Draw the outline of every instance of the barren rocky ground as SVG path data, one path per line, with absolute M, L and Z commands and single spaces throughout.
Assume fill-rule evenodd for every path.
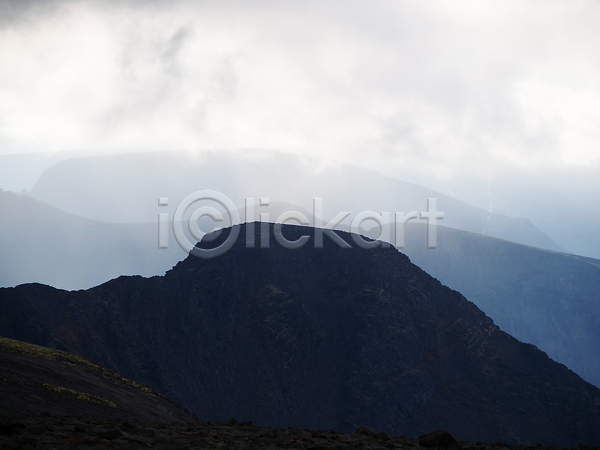
M 56 416 L 73 416 L 101 420 L 136 419 L 143 421 L 170 422 L 190 422 L 196 418 L 184 409 L 143 385 L 107 370 L 80 356 L 0 337 L 0 415 L 5 413 L 36 416 L 41 413 L 50 413 Z
M 492 449 L 526 449 L 531 447 L 516 447 L 500 443 L 491 444 L 456 442 L 449 433 L 439 430 L 417 439 L 374 432 L 366 428 L 359 428 L 353 433 L 346 433 L 295 428 L 259 428 L 248 422 L 238 422 L 232 418 L 226 425 L 198 421 L 189 413 L 146 387 L 108 371 L 79 356 L 0 337 L 0 449 L 49 449 L 102 447 L 120 449 L 154 448 L 161 449 L 223 448 L 240 449 L 408 449 L 443 448 L 483 450 Z M 594 448 L 580 444 L 579 450 L 586 450 Z
M 497 449 L 541 449 L 542 447 L 511 446 L 500 443 L 491 444 L 463 442 L 457 443 L 445 432 L 432 433 L 419 439 L 412 439 L 400 436 L 389 436 L 384 433 L 376 433 L 364 428 L 357 429 L 354 433 L 341 433 L 333 431 L 321 431 L 291 428 L 285 429 L 255 427 L 249 422 L 237 422 L 233 419 L 227 424 L 218 424 L 199 422 L 191 423 L 152 423 L 133 420 L 104 421 L 84 420 L 71 417 L 53 417 L 46 414 L 34 416 L 7 415 L 0 418 L 0 449 L 52 449 L 101 447 L 119 449 L 153 448 L 158 449 L 301 449 L 395 449 L 458 448 L 478 450 Z M 579 450 L 590 450 L 594 447 L 579 445 Z

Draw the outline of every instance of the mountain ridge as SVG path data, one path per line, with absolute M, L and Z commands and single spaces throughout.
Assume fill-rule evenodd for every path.
M 409 222 L 405 226 L 405 248 L 401 249 L 413 262 L 448 286 L 460 292 L 486 312 L 500 328 L 524 342 L 532 343 L 548 353 L 550 357 L 565 364 L 588 381 L 600 387 L 600 325 L 593 321 L 599 316 L 600 260 L 544 250 L 437 225 L 438 245 L 436 249 L 428 249 L 425 224 Z M 65 213 L 30 197 L 0 191 L 0 251 L 3 255 L 0 265 L 0 285 L 13 286 L 24 283 L 37 282 L 68 289 L 86 289 L 122 275 L 140 274 L 146 276 L 164 274 L 187 254 L 176 245 L 169 223 L 170 249 L 157 249 L 157 224 L 138 225 L 101 223 Z M 298 206 L 271 201 L 268 207 L 261 207 L 261 212 L 268 211 L 274 219 L 283 211 L 300 211 L 311 220 L 312 214 Z M 371 237 L 376 229 L 363 232 Z M 244 218 L 244 209 L 238 212 Z
M 172 215 L 177 203 L 192 193 L 202 189 L 216 190 L 229 197 L 239 207 L 244 207 L 244 199 L 249 197 L 276 199 L 301 206 L 310 210 L 314 198 L 324 198 L 325 216 L 333 217 L 340 211 L 418 211 L 425 210 L 428 197 L 439 198 L 439 209 L 446 212 L 445 225 L 477 233 L 484 233 L 512 241 L 560 251 L 560 247 L 529 221 L 486 211 L 459 200 L 421 186 L 384 176 L 375 171 L 355 166 L 299 156 L 277 151 L 207 151 L 195 156 L 172 152 L 153 152 L 77 158 L 63 161 L 43 172 L 29 195 L 71 213 L 109 222 L 145 222 L 154 220 L 157 212 L 156 199 L 169 198 L 171 204 L 159 210 Z
M 271 249 L 246 249 L 242 231 L 237 243 L 225 254 L 209 261 L 189 256 L 160 278 L 122 277 L 86 291 L 66 292 L 32 285 L 0 290 L 0 334 L 81 353 L 124 375 L 139 380 L 191 410 L 200 420 L 225 421 L 232 416 L 254 421 L 257 425 L 348 430 L 363 426 L 388 433 L 417 436 L 437 428 L 447 429 L 460 440 L 557 445 L 600 444 L 600 391 L 533 346 L 521 343 L 500 330 L 487 316 L 457 292 L 443 286 L 394 249 L 340 249 L 326 237 L 323 250 L 306 246 L 293 251 L 279 247 L 271 233 Z M 312 229 L 284 225 L 284 236 L 291 240 Z
M 118 224 L 101 222 L 71 214 L 28 196 L 0 190 L 0 252 L 4 256 L 0 261 L 0 286 L 11 286 L 31 282 L 38 282 L 68 289 L 78 289 L 87 288 L 124 274 L 139 274 L 150 275 L 162 273 L 186 254 L 175 246 L 166 250 L 158 250 L 158 231 L 155 223 L 139 224 Z

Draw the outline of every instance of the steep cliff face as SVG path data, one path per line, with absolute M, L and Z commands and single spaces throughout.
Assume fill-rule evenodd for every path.
M 235 244 L 226 254 L 210 260 L 189 257 L 161 278 L 122 277 L 92 289 L 69 293 L 34 284 L 0 290 L 0 335 L 77 352 L 113 370 L 144 383 L 182 404 L 202 420 L 225 421 L 230 417 L 254 421 L 256 425 L 348 430 L 364 425 L 377 431 L 414 436 L 439 428 L 447 429 L 458 439 L 551 445 L 600 444 L 600 391 L 531 345 L 523 344 L 498 329 L 488 317 L 456 291 L 450 290 L 413 264 L 394 248 L 359 249 L 347 233 L 338 233 L 355 248 L 342 249 L 325 237 L 324 248 L 315 250 L 312 239 L 301 249 L 289 250 L 276 244 L 270 228 L 271 248 L 245 249 L 245 226 Z M 283 232 L 290 241 L 302 234 L 312 236 L 314 230 L 287 225 Z

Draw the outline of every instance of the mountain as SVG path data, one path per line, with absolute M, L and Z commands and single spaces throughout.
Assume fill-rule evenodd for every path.
M 60 351 L 0 337 L 0 357 L 2 361 L 0 368 L 0 414 L 20 414 L 35 415 L 44 414 L 106 420 L 129 419 L 158 422 L 190 422 L 195 420 L 194 416 L 145 386 L 104 369 L 85 358 Z
M 17 192 L 31 189 L 41 174 L 48 168 L 61 161 L 82 155 L 82 152 L 39 152 L 37 153 L 29 153 L 0 155 L 0 189 Z
M 99 222 L 69 214 L 29 197 L 0 190 L 0 275 L 0 286 L 13 286 L 24 283 L 37 282 L 67 289 L 77 289 L 88 288 L 125 274 L 150 276 L 163 273 L 186 255 L 175 245 L 168 249 L 158 250 L 158 233 L 156 223 L 144 224 L 120 224 Z
M 459 291 L 491 317 L 500 328 L 523 342 L 532 343 L 547 353 L 553 359 L 566 365 L 589 382 L 600 387 L 600 260 L 539 249 L 485 236 L 438 226 L 438 248 L 427 249 L 426 226 L 409 223 L 406 228 L 404 253 L 410 257 L 412 262 L 451 288 Z
M 230 251 L 214 259 L 186 258 L 161 278 L 122 277 L 86 291 L 67 292 L 36 284 L 0 289 L 0 335 L 82 354 L 117 372 L 144 383 L 181 404 L 203 420 L 224 421 L 233 416 L 262 425 L 351 431 L 361 426 L 393 434 L 416 436 L 438 428 L 447 429 L 459 440 L 571 446 L 580 443 L 600 445 L 600 391 L 532 345 L 524 344 L 503 332 L 473 304 L 420 269 L 393 248 L 342 249 L 325 237 L 323 249 L 313 248 L 312 242 L 293 251 L 278 245 L 270 227 L 270 248 L 245 249 L 245 226 Z M 312 236 L 313 228 L 283 226 L 283 235 L 291 241 L 303 234 Z M 339 233 L 349 243 L 351 235 Z
M 76 158 L 61 162 L 43 172 L 31 191 L 33 197 L 70 213 L 107 222 L 155 222 L 158 213 L 168 213 L 172 219 L 178 204 L 190 194 L 203 189 L 215 190 L 227 196 L 239 208 L 243 208 L 245 198 L 264 198 L 296 204 L 312 212 L 314 198 L 322 198 L 325 223 L 342 211 L 350 211 L 353 217 L 362 211 L 395 212 L 427 211 L 427 198 L 437 198 L 438 210 L 445 212 L 443 224 L 449 227 L 492 236 L 528 245 L 557 251 L 561 249 L 529 221 L 489 212 L 423 187 L 382 176 L 376 172 L 359 167 L 292 155 L 275 151 L 246 151 L 206 151 L 197 156 L 179 152 L 159 152 Z M 158 198 L 169 198 L 168 206 L 158 207 Z
M 425 225 L 409 222 L 406 226 L 405 248 L 401 249 L 417 265 L 440 280 L 444 284 L 460 292 L 492 318 L 499 327 L 523 342 L 532 343 L 547 353 L 553 359 L 564 364 L 588 381 L 600 387 L 600 261 L 526 246 L 438 225 L 438 245 L 436 249 L 427 248 Z M 95 221 L 68 214 L 29 197 L 0 191 L 0 254 L 0 286 L 9 287 L 31 282 L 37 282 L 65 289 L 86 289 L 122 275 L 137 275 L 150 276 L 163 274 L 187 255 L 179 248 L 170 230 L 170 248 L 158 250 L 157 224 L 118 224 Z M 300 211 L 314 224 L 313 216 L 301 207 L 271 200 L 268 206 L 262 206 L 256 211 L 269 213 L 271 218 L 279 217 L 284 211 Z M 244 219 L 244 210 L 239 210 L 240 218 Z
M 447 286 L 458 291 L 484 311 L 500 328 L 523 342 L 534 344 L 556 361 L 564 364 L 587 381 L 600 388 L 600 260 L 541 249 L 478 234 L 437 225 L 437 248 L 428 248 L 427 225 L 408 222 L 404 227 L 404 247 L 400 250 L 410 257 L 411 261 Z M 379 237 L 379 227 L 360 231 L 374 240 Z M 347 231 L 348 227 L 339 228 Z
M 68 290 L 84 289 L 101 284 L 122 275 L 135 275 L 150 276 L 163 274 L 188 255 L 177 244 L 172 231 L 172 221 L 167 224 L 170 246 L 165 249 L 158 249 L 158 223 L 124 224 L 101 222 L 66 213 L 56 208 L 27 196 L 0 190 L 0 287 L 12 287 L 20 284 L 36 282 Z M 284 212 L 300 208 L 281 202 L 271 202 L 268 207 L 261 207 L 275 218 Z M 243 218 L 244 211 L 240 209 L 239 214 Z

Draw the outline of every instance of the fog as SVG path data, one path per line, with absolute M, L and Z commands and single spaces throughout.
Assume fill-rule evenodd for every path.
M 66 155 L 91 155 L 166 150 L 196 154 L 208 149 L 270 149 L 354 164 L 375 170 L 387 176 L 423 186 L 491 211 L 529 219 L 563 249 L 600 259 L 600 241 L 594 234 L 600 219 L 599 205 L 600 77 L 600 4 L 590 1 L 449 1 L 441 2 L 257 1 L 188 2 L 8 1 L 0 3 L 0 189 L 31 189 L 40 173 Z M 47 156 L 25 160 L 5 155 L 41 153 Z

